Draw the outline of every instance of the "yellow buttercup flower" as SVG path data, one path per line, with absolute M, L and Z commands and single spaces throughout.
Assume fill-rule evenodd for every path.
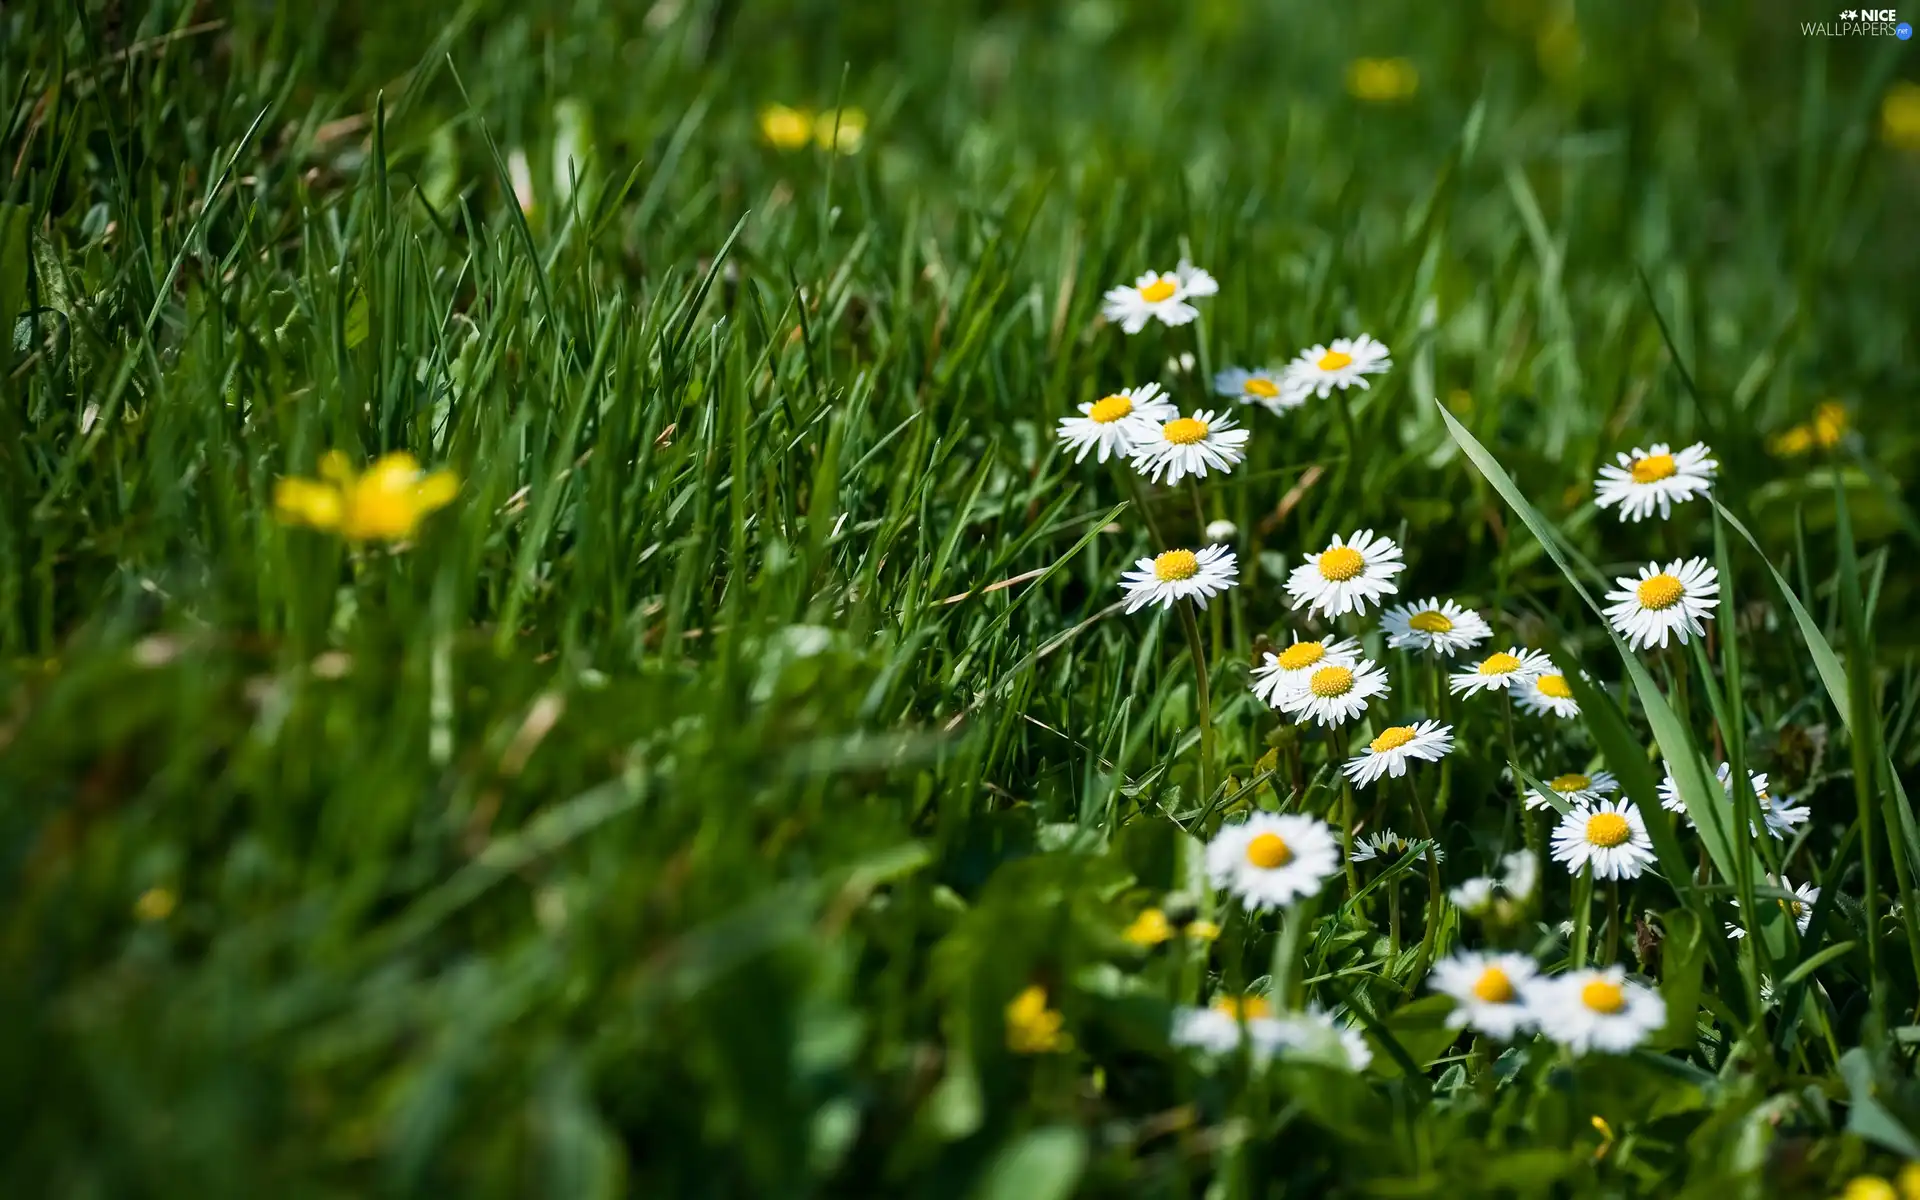
M 1045 988 L 1036 984 L 1026 988 L 1007 1005 L 1005 1011 L 1006 1036 L 1009 1049 L 1018 1054 L 1041 1054 L 1063 1049 L 1070 1045 L 1070 1039 L 1062 1030 L 1063 1018 L 1061 1013 L 1049 1007 Z
M 1840 1200 L 1902 1200 L 1893 1185 L 1884 1179 L 1876 1176 L 1865 1175 L 1856 1177 L 1849 1182 L 1840 1194 Z
M 1194 920 L 1186 926 L 1184 931 L 1187 936 L 1196 940 L 1206 942 L 1211 942 L 1217 939 L 1221 932 L 1220 926 L 1212 920 Z
M 1810 421 L 1793 427 L 1774 437 L 1770 442 L 1770 448 L 1777 456 L 1790 457 L 1801 455 L 1815 448 L 1830 449 L 1838 445 L 1848 431 L 1849 419 L 1847 410 L 1841 402 L 1829 400 L 1821 404 Z
M 813 122 L 813 139 L 821 148 L 834 150 L 844 155 L 856 154 L 863 145 L 867 122 L 865 112 L 855 106 L 822 112 Z
M 1898 1190 L 1902 1200 L 1920 1200 L 1920 1162 L 1908 1162 L 1901 1169 L 1897 1177 Z
M 1920 84 L 1900 80 L 1891 87 L 1883 100 L 1882 113 L 1882 139 L 1895 148 L 1910 151 L 1920 151 Z
M 778 104 L 770 104 L 760 109 L 759 124 L 763 138 L 776 149 L 790 151 L 802 148 L 814 139 L 814 118 L 810 110 L 794 108 Z
M 1409 59 L 1396 57 L 1384 59 L 1366 58 L 1356 59 L 1347 66 L 1346 86 L 1349 93 L 1357 99 L 1371 103 L 1390 103 L 1405 100 L 1416 93 L 1418 85 L 1418 72 Z
M 1168 940 L 1173 934 L 1172 926 L 1165 913 L 1159 908 L 1147 908 L 1138 915 L 1124 932 L 1123 936 L 1130 942 L 1141 947 L 1151 947 Z
M 283 523 L 337 533 L 348 540 L 402 540 L 412 536 L 425 516 L 451 502 L 458 489 L 458 479 L 451 471 L 426 472 L 412 455 L 403 451 L 384 455 L 363 472 L 357 472 L 343 452 L 330 451 L 320 459 L 318 479 L 290 477 L 277 481 L 274 498 L 276 514 Z

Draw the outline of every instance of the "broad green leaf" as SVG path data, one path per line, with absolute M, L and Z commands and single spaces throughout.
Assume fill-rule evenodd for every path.
M 990 1163 L 972 1193 L 974 1200 L 1065 1200 L 1074 1193 L 1089 1156 L 1084 1133 L 1070 1126 L 1049 1126 L 1027 1132 L 1004 1146 Z
M 1696 1022 L 1707 954 L 1706 933 L 1699 915 L 1685 909 L 1674 909 L 1660 915 L 1665 936 L 1661 944 L 1661 994 L 1666 1003 L 1667 1023 L 1656 1039 L 1656 1045 L 1672 1049 L 1690 1049 L 1697 1039 Z

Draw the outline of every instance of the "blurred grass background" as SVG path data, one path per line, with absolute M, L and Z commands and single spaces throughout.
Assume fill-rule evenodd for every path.
M 1195 404 L 1199 365 L 1276 361 L 1311 342 L 1368 329 L 1394 347 L 1397 370 L 1352 407 L 1254 419 L 1249 461 L 1205 501 L 1239 526 L 1246 581 L 1213 620 L 1223 762 L 1243 780 L 1278 734 L 1243 686 L 1256 638 L 1287 639 L 1280 583 L 1295 554 L 1365 524 L 1405 540 L 1405 597 L 1445 591 L 1523 632 L 1585 619 L 1551 565 L 1454 449 L 1430 400 L 1441 397 L 1594 563 L 1623 570 L 1654 551 L 1711 553 L 1711 525 L 1622 528 L 1590 507 L 1593 468 L 1634 443 L 1706 439 L 1724 464 L 1722 493 L 1835 630 L 1834 487 L 1844 488 L 1866 559 L 1890 751 L 1913 768 L 1915 349 L 1920 76 L 1909 41 L 1803 37 L 1831 13 L 1783 3 L 1236 4 L 416 3 L 75 3 L 0 11 L 0 96 L 6 101 L 0 307 L 16 323 L 0 403 L 0 1114 L 10 1195 L 1082 1195 L 1811 1194 L 1862 1154 L 1818 1116 L 1841 1085 L 1824 1059 L 1800 1077 L 1708 1087 L 1612 1063 L 1475 1108 L 1412 1085 L 1311 1081 L 1312 1103 L 1228 1095 L 1165 1048 L 1165 1002 L 1114 980 L 1139 966 L 1118 933 L 1144 896 L 1174 890 L 1175 822 L 1191 825 L 1190 676 L 1171 626 L 1111 614 L 1117 575 L 1148 543 L 1115 478 L 1053 453 L 1053 420 L 1121 384 L 1160 379 Z M 461 474 L 462 495 L 404 550 L 359 552 L 272 520 L 272 485 L 338 447 L 359 458 L 402 447 Z M 1830 717 L 1779 612 L 1754 600 L 1749 695 L 1765 761 L 1820 795 Z M 1199 327 L 1125 338 L 1094 323 L 1101 289 L 1186 253 L 1224 282 Z M 1460 759 L 1447 841 L 1462 872 L 1499 848 L 1498 757 Z M 1033 1062 L 1006 1053 L 1000 1011 L 1032 979 L 1056 990 L 1079 1050 Z M 857 154 L 767 145 L 758 116 L 767 103 L 864 112 Z M 1651 1121 L 1634 1152 L 1595 1164 L 1591 1114 Z M 1824 401 L 1844 406 L 1842 445 L 1792 440 Z M 1188 497 L 1167 493 L 1157 519 L 1196 537 Z M 1865 1011 L 1856 985 L 1833 1011 L 1849 1045 Z

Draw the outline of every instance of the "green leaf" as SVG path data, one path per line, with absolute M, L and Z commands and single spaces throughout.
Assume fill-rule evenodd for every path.
M 1661 994 L 1666 1004 L 1668 1022 L 1655 1040 L 1658 1046 L 1674 1049 L 1690 1049 L 1697 1039 L 1696 1017 L 1699 1006 L 1707 952 L 1702 919 L 1692 911 L 1677 909 L 1661 914 L 1661 922 L 1666 935 L 1661 945 Z
M 1838 1067 L 1849 1089 L 1847 1128 L 1849 1132 L 1910 1159 L 1920 1158 L 1920 1141 L 1876 1098 L 1877 1086 L 1872 1061 L 1865 1049 L 1857 1047 L 1843 1054 Z
M 358 347 L 368 339 L 370 331 L 370 316 L 369 303 L 364 289 L 356 284 L 351 291 L 346 316 L 344 335 L 345 345 L 350 350 Z
M 0 330 L 10 342 L 14 323 L 26 306 L 29 255 L 29 210 L 21 205 L 0 204 Z
M 972 1194 L 975 1200 L 1064 1200 L 1072 1194 L 1085 1167 L 1088 1154 L 1085 1135 L 1070 1126 L 1050 1126 L 1027 1132 L 1003 1147 L 988 1166 Z

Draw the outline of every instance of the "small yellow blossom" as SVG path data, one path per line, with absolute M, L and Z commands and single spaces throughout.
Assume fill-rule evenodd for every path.
M 1920 1162 L 1909 1162 L 1902 1167 L 1897 1177 L 1898 1190 L 1902 1200 L 1920 1200 Z
M 1790 457 L 1801 455 L 1815 448 L 1830 449 L 1839 444 L 1849 428 L 1849 418 L 1845 406 L 1838 402 L 1829 400 L 1820 405 L 1811 421 L 1790 428 L 1770 440 L 1769 447 L 1777 456 Z
M 1218 938 L 1221 932 L 1220 926 L 1215 922 L 1208 920 L 1195 920 L 1187 925 L 1184 931 L 1188 937 L 1205 942 L 1211 942 Z
M 340 451 L 330 451 L 321 458 L 318 479 L 285 478 L 276 482 L 275 508 L 281 522 L 337 533 L 350 540 L 399 540 L 411 537 L 424 517 L 451 502 L 459 487 L 455 474 L 444 470 L 427 473 L 410 453 L 396 452 L 382 456 L 364 473 L 356 472 L 348 458 Z
M 810 110 L 793 108 L 778 104 L 769 104 L 762 108 L 759 115 L 759 125 L 763 137 L 769 144 L 782 151 L 797 150 L 807 145 L 813 138 L 814 117 Z
M 1882 137 L 1886 143 L 1898 149 L 1920 152 L 1920 84 L 1900 80 L 1890 88 L 1882 103 Z
M 1876 1176 L 1865 1175 L 1856 1177 L 1847 1184 L 1840 1195 L 1840 1200 L 1901 1200 L 1893 1185 L 1884 1179 Z
M 1597 1114 L 1591 1117 L 1591 1123 L 1594 1129 L 1600 1134 L 1601 1140 L 1593 1155 L 1595 1161 L 1602 1159 L 1611 1149 L 1615 1140 L 1615 1134 L 1607 1121 Z
M 1410 98 L 1417 91 L 1419 78 L 1417 70 L 1409 59 L 1396 57 L 1384 59 L 1364 58 L 1354 60 L 1347 67 L 1346 84 L 1348 92 L 1357 99 L 1371 103 L 1392 103 Z
M 148 889 L 139 896 L 133 907 L 133 914 L 140 921 L 150 923 L 162 921 L 172 914 L 177 905 L 177 895 L 171 890 L 164 887 L 154 887 Z
M 1005 1009 L 1006 1036 L 1009 1049 L 1018 1054 L 1041 1054 L 1063 1049 L 1070 1045 L 1070 1039 L 1062 1030 L 1063 1017 L 1059 1011 L 1049 1008 L 1046 990 L 1041 985 L 1031 985 L 1022 991 Z
M 823 149 L 832 149 L 844 155 L 856 154 L 863 145 L 867 122 L 865 112 L 855 106 L 822 112 L 814 121 L 813 134 L 815 142 Z
M 1171 924 L 1163 911 L 1158 908 L 1147 908 L 1140 913 L 1122 934 L 1128 941 L 1142 947 L 1152 947 L 1169 939 L 1173 932 Z

